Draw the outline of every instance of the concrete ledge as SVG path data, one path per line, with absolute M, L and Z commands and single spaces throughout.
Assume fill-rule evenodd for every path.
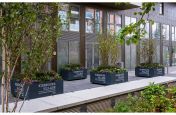
M 132 81 L 124 83 L 117 84 L 95 88 L 78 91 L 67 93 L 51 96 L 40 98 L 29 100 L 25 101 L 24 105 L 21 111 L 22 112 L 48 112 L 57 111 L 71 107 L 72 107 L 85 104 L 88 103 L 90 103 L 101 100 L 124 94 L 141 90 L 145 88 L 145 87 L 149 85 L 149 83 L 153 82 L 157 84 L 163 84 L 167 83 L 174 82 L 176 81 L 176 78 L 172 77 L 163 76 L 159 76 L 159 77 L 148 78 L 140 80 Z M 19 102 L 17 109 L 17 113 L 18 112 L 19 108 L 22 103 L 23 102 Z M 15 103 L 10 103 L 10 107 L 12 108 L 14 104 Z

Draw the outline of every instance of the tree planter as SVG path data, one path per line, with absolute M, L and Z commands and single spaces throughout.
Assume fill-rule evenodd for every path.
M 27 88 L 28 90 L 28 92 L 26 98 L 27 99 L 32 99 L 42 97 L 54 95 L 63 93 L 63 80 L 57 80 L 53 81 L 49 81 L 41 83 L 37 82 L 31 82 L 33 83 L 29 85 L 29 88 L 28 87 L 28 85 L 25 85 L 23 89 L 22 93 L 20 97 L 21 99 L 25 99 L 24 98 L 26 94 Z M 11 80 L 11 92 L 13 96 L 17 97 L 17 92 L 19 92 L 18 89 L 21 89 L 22 85 L 19 80 Z
M 87 77 L 87 69 L 82 69 L 74 71 L 70 70 L 67 70 L 61 69 L 61 75 L 64 80 L 69 80 L 67 81 L 73 80 L 86 79 Z
M 108 73 L 109 72 L 104 73 L 100 73 L 90 72 L 90 79 L 91 83 L 105 85 L 109 85 L 118 83 L 127 82 L 128 80 L 128 72 L 120 73 L 122 74 Z
M 162 68 L 148 68 L 136 67 L 135 70 L 135 75 L 138 77 L 146 77 L 151 78 L 149 77 L 163 76 L 165 75 L 165 71 L 164 67 Z

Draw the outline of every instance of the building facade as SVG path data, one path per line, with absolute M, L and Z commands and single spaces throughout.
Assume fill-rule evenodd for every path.
M 137 21 L 140 18 L 133 13 L 140 10 L 140 6 L 132 4 L 130 3 L 128 7 L 123 4 L 116 5 L 111 3 L 88 3 L 90 4 L 83 3 L 79 3 L 75 4 L 66 4 L 63 10 L 58 12 L 63 20 L 67 20 L 68 5 L 71 9 L 70 23 L 63 25 L 63 33 L 61 37 L 58 41 L 57 50 L 58 53 L 57 58 L 57 64 L 58 70 L 63 64 L 70 63 L 80 63 L 88 68 L 96 67 L 101 63 L 98 48 L 98 43 L 96 40 L 96 32 L 106 32 L 110 30 L 114 32 L 118 32 L 120 28 L 130 24 Z M 144 38 L 145 39 L 151 38 L 155 39 L 157 44 L 156 49 L 157 49 L 156 56 L 154 62 L 161 63 L 165 65 L 168 64 L 172 66 L 176 65 L 176 11 L 176 4 L 172 3 L 156 3 L 155 10 L 150 12 L 149 15 L 144 18 L 147 19 L 152 19 L 155 24 L 147 23 L 146 28 L 147 33 Z M 140 44 L 137 45 L 133 44 L 128 45 L 124 44 L 125 45 L 121 45 L 121 57 L 120 61 L 124 62 L 125 67 L 128 69 L 134 69 L 136 65 L 143 61 L 138 54 L 137 56 L 137 51 L 140 50 Z
M 125 4 L 121 3 L 122 4 L 110 3 L 63 3 L 63 9 L 58 11 L 58 15 L 61 19 L 63 24 L 62 27 L 63 32 L 61 36 L 57 42 L 57 47 L 56 49 L 57 53 L 56 57 L 55 62 L 50 64 L 50 68 L 52 64 L 54 64 L 57 68 L 58 72 L 61 66 L 65 64 L 70 63 L 79 63 L 87 68 L 91 68 L 100 65 L 100 58 L 98 49 L 97 34 L 95 33 L 102 32 L 106 32 L 110 30 L 116 33 L 123 27 L 135 22 L 140 18 L 133 13 L 140 10 L 140 4 L 132 3 Z M 145 19 L 152 19 L 154 22 L 154 24 L 148 23 L 145 28 L 147 33 L 143 39 L 152 38 L 156 40 L 157 44 L 156 49 L 157 49 L 156 56 L 154 60 L 156 62 L 164 64 L 164 65 L 169 64 L 169 66 L 176 66 L 176 3 L 156 3 L 156 10 L 150 12 L 148 16 L 145 17 Z M 136 52 L 140 50 L 140 44 L 137 45 L 133 44 L 128 45 L 124 44 L 120 45 L 121 51 L 121 55 L 119 61 L 124 62 L 124 65 L 127 69 L 132 70 L 134 69 L 136 65 L 142 62 L 140 55 Z M 3 59 L 0 57 L 1 61 Z

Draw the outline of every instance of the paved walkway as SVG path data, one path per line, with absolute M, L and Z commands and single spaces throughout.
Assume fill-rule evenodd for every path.
M 90 81 L 90 76 L 88 75 L 87 79 L 80 80 L 70 81 L 64 81 L 64 93 L 72 92 L 81 90 L 94 88 L 96 87 L 100 87 L 103 85 L 91 84 Z M 145 79 L 147 78 L 139 77 L 135 77 L 135 72 L 133 71 L 129 71 L 128 73 L 128 77 L 129 81 L 139 80 L 141 79 Z M 167 68 L 165 68 L 165 72 L 167 76 L 176 77 L 176 67 L 169 67 L 169 74 L 167 74 Z M 11 99 L 10 97 L 10 102 L 14 102 L 15 98 L 11 96 L 10 95 Z M 1 101 L 0 99 L 0 103 L 1 105 Z

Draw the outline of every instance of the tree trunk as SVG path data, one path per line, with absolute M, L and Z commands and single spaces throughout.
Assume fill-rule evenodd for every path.
M 1 102 L 2 108 L 2 112 L 4 112 L 4 95 L 5 91 L 4 93 L 5 86 L 4 88 L 5 84 L 5 75 L 4 73 L 2 77 L 1 90 Z

